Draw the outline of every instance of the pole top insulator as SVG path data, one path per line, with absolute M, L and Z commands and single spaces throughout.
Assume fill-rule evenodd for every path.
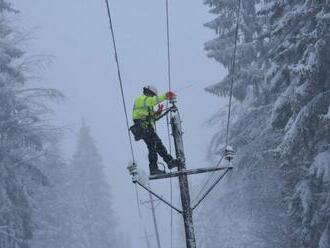
M 137 166 L 134 162 L 129 162 L 129 163 L 127 167 L 127 168 L 129 172 L 132 177 L 133 184 L 134 183 L 136 183 L 138 178 L 137 179 L 138 175 L 138 171 Z
M 134 183 L 140 182 L 138 183 L 147 186 L 145 187 L 149 187 L 149 178 L 146 173 L 142 170 L 138 168 L 137 164 L 134 163 L 136 162 L 129 162 L 127 168 L 129 172 L 132 177 L 133 184 Z
M 231 162 L 234 158 L 235 156 L 235 152 L 232 146 L 228 145 L 227 145 L 224 152 L 224 157 L 227 161 Z

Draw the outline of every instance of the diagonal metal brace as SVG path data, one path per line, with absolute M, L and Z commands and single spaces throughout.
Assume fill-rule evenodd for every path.
M 174 206 L 166 200 L 154 192 L 146 186 L 138 181 L 136 181 L 137 184 L 147 191 L 160 200 L 170 207 L 176 211 L 180 214 L 182 214 L 182 210 L 180 210 Z
M 200 204 L 207 196 L 215 187 L 225 176 L 232 168 L 233 170 L 233 167 L 228 167 L 224 173 L 218 178 L 204 194 L 200 199 L 192 208 L 192 210 L 195 210 Z

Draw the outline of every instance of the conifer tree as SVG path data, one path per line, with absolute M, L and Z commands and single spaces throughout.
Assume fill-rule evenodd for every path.
M 33 70 L 33 65 L 35 61 L 31 60 L 19 47 L 22 41 L 21 37 L 12 25 L 10 20 L 16 12 L 7 1 L 1 0 L 0 3 L 0 246 L 4 248 L 20 247 L 25 248 L 29 247 L 29 240 L 32 240 L 34 229 L 34 221 L 32 215 L 35 202 L 34 194 L 39 186 L 47 184 L 47 179 L 44 174 L 40 169 L 40 162 L 39 158 L 43 156 L 45 146 L 51 139 L 54 134 L 49 130 L 48 125 L 43 118 L 50 112 L 45 103 L 46 98 L 55 98 L 61 95 L 56 90 L 29 88 L 29 79 Z
M 71 170 L 70 192 L 72 193 L 72 200 L 73 222 L 73 229 L 74 241 L 71 247 L 82 247 L 87 248 L 98 247 L 102 248 L 117 247 L 117 237 L 116 222 L 114 217 L 114 213 L 112 209 L 112 203 L 109 185 L 107 183 L 104 169 L 101 158 L 99 154 L 94 141 L 90 134 L 89 128 L 83 123 L 78 136 L 78 140 L 77 149 L 72 161 Z
M 206 211 L 211 214 L 209 218 L 211 223 L 204 233 L 211 241 L 209 247 L 219 242 L 230 247 L 329 247 L 329 166 L 325 166 L 328 162 L 330 149 L 329 144 L 330 136 L 329 129 L 330 81 L 328 69 L 329 64 L 329 44 L 330 10 L 328 1 L 285 1 L 266 0 L 262 1 L 242 1 L 237 58 L 237 68 L 234 85 L 234 102 L 230 141 L 237 150 L 236 170 L 228 177 L 223 189 L 219 190 L 214 203 L 208 204 Z M 223 96 L 228 96 L 231 73 L 234 19 L 234 15 L 238 1 L 209 0 L 205 2 L 211 7 L 211 12 L 217 15 L 216 19 L 206 25 L 213 28 L 219 37 L 205 44 L 208 55 L 223 64 L 230 72 L 223 81 L 206 89 L 212 93 Z M 216 154 L 223 147 L 225 138 L 225 128 L 220 128 L 212 141 L 211 153 Z M 219 231 L 221 235 L 212 235 Z M 220 115 L 220 121 L 225 122 Z
M 272 93 L 274 97 L 274 106 L 272 110 L 271 122 L 273 129 L 283 131 L 283 136 L 276 152 L 282 168 L 285 172 L 286 187 L 284 193 L 290 216 L 297 225 L 296 238 L 299 242 L 300 247 L 329 247 L 330 205 L 329 175 L 330 141 L 330 131 L 329 127 L 330 121 L 328 117 L 330 102 L 330 74 L 328 69 L 330 64 L 330 39 L 329 35 L 330 21 L 330 1 L 306 1 L 269 1 L 262 13 L 270 18 L 270 28 L 269 35 L 282 42 L 278 45 L 273 47 L 273 51 L 269 57 L 274 64 L 270 81 Z

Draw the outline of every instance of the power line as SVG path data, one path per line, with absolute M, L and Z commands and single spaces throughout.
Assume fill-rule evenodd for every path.
M 238 0 L 237 16 L 237 20 L 235 34 L 235 38 L 233 55 L 232 64 L 232 70 L 231 74 L 232 74 L 230 90 L 229 103 L 227 121 L 226 142 L 226 148 L 229 142 L 230 123 L 231 115 L 232 98 L 233 94 L 233 87 L 235 78 L 236 62 L 237 47 L 238 35 L 240 19 L 241 0 Z
M 130 147 L 131 154 L 133 162 L 134 165 L 135 163 L 135 158 L 132 140 L 131 134 L 129 129 L 129 125 L 128 114 L 123 86 L 120 67 L 116 42 L 113 25 L 110 8 L 110 4 L 109 4 L 108 0 L 105 0 L 106 6 L 109 22 L 111 34 L 113 45 L 115 56 L 115 60 L 117 68 L 117 74 L 120 87 L 121 96 L 122 100 L 123 108 L 125 116 L 127 130 Z M 135 185 L 136 198 L 138 210 L 138 213 L 140 221 L 143 226 L 144 233 L 146 241 L 147 247 L 151 248 L 150 241 L 149 242 L 147 231 L 143 222 L 142 216 L 142 212 L 139 203 L 140 205 L 138 190 L 137 185 Z
M 135 163 L 135 158 L 132 140 L 131 134 L 129 130 L 130 126 L 129 128 L 128 112 L 127 110 L 125 97 L 122 80 L 120 66 L 117 47 L 115 37 L 113 25 L 111 14 L 109 1 L 105 0 L 107 11 L 109 22 L 114 51 L 115 55 L 115 60 L 117 68 L 117 74 L 119 82 L 121 94 L 122 101 L 125 117 L 129 141 L 131 154 L 134 165 Z
M 170 39 L 170 35 L 169 14 L 169 1 L 167 0 L 165 1 L 166 21 L 166 27 L 167 47 L 167 64 L 168 84 L 168 91 L 171 91 L 172 82 L 171 73 L 171 54 Z M 173 247 L 173 210 L 171 207 L 170 211 L 171 215 L 170 220 L 170 242 L 171 248 Z M 170 133 L 169 117 L 168 115 L 166 116 L 167 128 L 168 141 L 169 147 L 169 151 L 171 155 L 172 153 L 172 147 Z M 173 201 L 173 181 L 171 177 L 170 179 L 170 202 L 172 205 Z M 167 101 L 167 109 L 169 105 L 169 101 Z M 171 111 L 170 113 L 170 118 L 171 116 Z
M 166 0 L 166 26 L 167 44 L 167 53 L 168 71 L 168 87 L 170 91 L 171 89 L 171 83 L 172 85 L 171 78 L 171 56 L 170 39 L 170 32 L 169 15 L 169 0 Z
M 193 224 L 192 213 L 192 209 L 190 203 L 189 185 L 186 174 L 178 178 L 180 182 L 181 199 L 183 210 L 182 212 L 185 224 L 186 238 L 187 246 L 192 247 L 196 247 Z M 109 22 L 115 56 L 115 60 L 117 67 L 117 72 L 120 88 L 122 101 L 125 117 L 131 154 L 134 166 L 135 164 L 135 158 L 131 134 L 129 128 L 128 112 L 126 106 L 125 95 L 122 80 L 119 60 L 111 14 L 109 1 L 105 0 Z M 226 146 L 228 145 L 232 98 L 233 88 L 235 69 L 235 65 L 239 23 L 239 19 L 241 0 L 239 0 L 238 14 L 235 38 L 235 44 L 232 68 L 232 78 L 229 103 L 229 109 L 227 123 Z M 169 5 L 168 0 L 166 0 L 166 11 L 167 55 L 168 77 L 168 84 L 169 92 L 171 89 L 171 64 L 170 41 L 169 14 Z M 173 125 L 176 152 L 182 155 L 184 161 L 184 155 L 182 137 L 182 133 L 178 132 L 179 128 L 175 121 Z M 136 188 L 136 199 L 137 201 L 140 220 L 142 220 L 142 215 L 139 203 L 139 198 L 137 184 L 135 184 Z M 173 247 L 173 213 L 171 210 L 171 247 Z M 168 131 L 170 154 L 171 152 L 171 144 L 169 122 L 168 115 L 167 117 L 167 127 Z M 172 180 L 171 183 L 171 203 L 166 203 L 173 208 L 172 204 L 173 194 Z M 144 230 L 148 248 L 150 245 L 145 227 Z M 176 117 L 180 120 L 179 112 Z M 185 163 L 181 168 L 185 169 Z M 216 186 L 213 184 L 211 190 Z M 223 176 L 227 173 L 225 173 L 218 181 L 220 181 Z M 204 193 L 203 199 L 207 196 Z M 138 184 L 143 187 L 143 184 Z M 222 162 L 220 161 L 218 165 Z M 202 201 L 200 200 L 198 204 Z
M 239 26 L 240 20 L 241 0 L 238 0 L 237 15 L 236 26 L 235 30 L 234 45 L 233 56 L 232 60 L 231 79 L 230 91 L 228 109 L 227 121 L 226 130 L 226 138 L 225 149 L 226 149 L 229 143 L 230 126 L 231 114 L 232 103 L 233 91 L 233 87 L 235 79 L 236 65 L 237 46 Z M 200 190 L 197 194 L 194 200 L 195 201 L 202 193 L 208 185 L 210 181 L 214 179 L 216 173 L 214 171 L 203 184 L 202 188 Z M 222 155 L 216 167 L 220 166 L 221 163 L 224 157 L 224 155 Z M 228 173 L 226 173 L 219 178 L 221 178 Z

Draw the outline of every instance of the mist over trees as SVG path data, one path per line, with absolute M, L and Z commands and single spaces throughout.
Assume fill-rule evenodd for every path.
M 41 190 L 37 196 L 38 205 L 34 217 L 37 221 L 37 226 L 31 247 L 60 247 L 73 248 L 80 247 L 84 248 L 99 247 L 129 247 L 121 236 L 117 227 L 117 223 L 112 207 L 112 199 L 103 166 L 102 161 L 88 127 L 83 123 L 78 135 L 78 139 L 76 151 L 71 162 L 64 162 L 61 157 L 56 156 L 56 152 L 43 163 L 46 176 L 49 178 L 50 184 L 49 188 Z M 57 146 L 53 146 L 53 151 L 58 151 Z
M 237 66 L 233 94 L 235 98 L 230 143 L 237 149 L 236 168 L 214 195 L 198 218 L 208 222 L 200 230 L 201 247 L 213 248 L 215 244 L 222 244 L 222 247 L 262 247 L 266 248 L 277 247 L 313 247 L 323 248 L 330 247 L 330 166 L 330 75 L 328 69 L 330 65 L 330 39 L 329 35 L 330 19 L 330 8 L 329 1 L 296 0 L 292 1 L 258 0 L 242 1 L 237 54 Z M 231 68 L 238 1 L 208 0 L 204 2 L 216 17 L 205 25 L 215 31 L 217 37 L 206 43 L 205 48 L 209 57 L 214 59 L 226 67 L 229 73 L 221 82 L 207 88 L 210 93 L 227 98 L 230 88 Z M 214 137 L 210 149 L 210 155 L 219 154 L 225 143 L 225 125 L 226 109 L 221 109 L 214 118 L 219 131 Z
M 40 67 L 40 58 L 28 55 L 22 48 L 24 44 L 25 37 L 13 23 L 17 12 L 8 1 L 0 0 L 0 6 L 0 248 L 39 248 L 52 247 L 60 248 L 125 247 L 116 227 L 116 222 L 113 210 L 109 186 L 106 182 L 106 178 L 100 156 L 86 126 L 82 127 L 79 135 L 77 151 L 71 163 L 65 159 L 60 148 L 60 144 L 63 132 L 48 121 L 51 112 L 50 101 L 62 99 L 62 95 L 58 90 L 35 87 L 37 71 Z
M 22 40 L 20 35 L 10 24 L 11 14 L 17 13 L 6 1 L 0 1 L 0 90 L 0 193 L 0 247 L 28 247 L 28 240 L 32 239 L 34 226 L 33 213 L 35 204 L 34 200 L 35 194 L 39 187 L 46 186 L 49 182 L 45 174 L 41 169 L 43 161 L 49 157 L 48 146 L 56 134 L 49 125 L 45 121 L 45 117 L 50 111 L 44 103 L 46 99 L 54 99 L 62 96 L 55 90 L 28 87 L 31 77 L 30 73 L 33 68 L 35 61 L 27 57 L 24 52 L 19 47 Z
M 98 247 L 103 248 L 120 247 L 116 234 L 116 227 L 117 223 L 113 215 L 111 196 L 109 193 L 109 186 L 106 181 L 106 176 L 105 176 L 101 158 L 96 148 L 95 143 L 90 134 L 89 128 L 83 123 L 79 133 L 77 148 L 71 164 L 72 177 L 69 183 L 69 191 L 71 191 L 71 205 L 70 210 L 73 214 L 73 221 L 72 232 L 74 239 L 71 247 Z
M 203 0 L 215 18 L 204 25 L 215 32 L 215 38 L 205 43 L 206 55 L 222 65 L 229 71 L 225 78 L 206 89 L 209 93 L 219 97 L 229 98 L 231 77 L 234 76 L 232 119 L 230 129 L 230 143 L 237 153 L 234 163 L 235 168 L 222 182 L 198 211 L 195 222 L 199 248 L 233 248 L 330 248 L 330 242 L 330 20 L 330 0 L 242 0 L 240 12 L 236 72 L 233 76 L 231 69 L 237 16 L 238 0 Z M 96 143 L 87 124 L 83 122 L 78 133 L 75 152 L 70 158 L 65 157 L 61 147 L 65 131 L 53 125 L 49 120 L 52 113 L 51 102 L 63 99 L 62 93 L 43 85 L 37 77 L 42 59 L 30 55 L 25 45 L 26 37 L 13 21 L 18 13 L 7 0 L 0 0 L 0 248 L 125 248 L 132 247 L 127 235 L 123 236 L 118 228 L 109 179 Z M 225 145 L 227 106 L 223 106 L 210 121 L 218 128 L 210 144 L 208 157 L 217 161 Z M 179 228 L 177 243 L 183 243 L 184 232 Z M 178 226 L 182 227 L 181 218 Z

